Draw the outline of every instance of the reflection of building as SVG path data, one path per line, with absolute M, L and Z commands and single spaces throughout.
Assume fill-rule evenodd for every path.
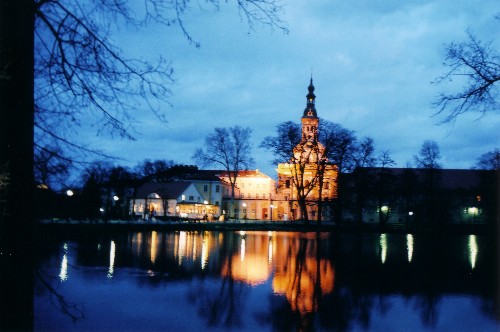
M 303 315 L 317 310 L 319 301 L 321 297 L 333 291 L 334 287 L 335 272 L 330 260 L 320 257 L 318 250 L 318 244 L 315 236 L 305 236 L 300 233 L 276 233 L 254 232 L 248 233 L 240 232 L 240 238 L 239 251 L 229 257 L 223 266 L 221 274 L 251 285 L 263 284 L 273 275 L 272 286 L 275 294 L 284 294 L 289 302 L 293 311 L 296 311 Z
M 300 218 L 299 211 L 299 201 L 301 197 L 305 197 L 305 203 L 307 206 L 308 219 L 317 219 L 318 205 L 318 200 L 326 201 L 333 200 L 336 196 L 336 183 L 337 171 L 336 167 L 328 162 L 325 155 L 325 149 L 318 139 L 319 119 L 316 112 L 315 103 L 314 87 L 311 79 L 307 96 L 307 104 L 301 119 L 302 130 L 302 141 L 293 149 L 294 156 L 286 163 L 280 163 L 277 168 L 278 176 L 278 187 L 279 197 L 281 202 L 280 206 L 283 210 L 282 214 L 286 214 L 292 219 Z M 330 219 L 332 215 L 325 210 L 323 219 Z M 283 200 L 287 203 L 283 205 Z

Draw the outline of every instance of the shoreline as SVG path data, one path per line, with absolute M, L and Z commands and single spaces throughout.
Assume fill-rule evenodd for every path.
M 457 224 L 434 226 L 427 224 L 406 226 L 405 224 L 388 224 L 382 227 L 378 224 L 338 224 L 331 221 L 324 221 L 319 224 L 315 221 L 306 222 L 302 221 L 285 222 L 281 221 L 231 220 L 222 222 L 190 221 L 149 221 L 135 221 L 113 220 L 105 221 L 101 220 L 93 221 L 83 221 L 59 219 L 55 220 L 41 220 L 36 223 L 35 229 L 39 231 L 52 230 L 129 231 L 151 231 L 155 230 L 162 231 L 278 231 L 301 232 L 344 232 L 367 233 L 418 233 L 441 234 L 489 234 L 493 236 L 496 234 L 491 224 Z

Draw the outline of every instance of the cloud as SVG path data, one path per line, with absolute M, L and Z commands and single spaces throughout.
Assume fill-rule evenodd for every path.
M 136 142 L 109 141 L 100 137 L 97 144 L 118 155 L 125 155 L 131 163 L 145 159 L 172 159 L 181 163 L 192 163 L 190 158 L 195 149 L 204 143 L 204 137 L 216 127 L 247 126 L 252 128 L 255 148 L 266 135 L 275 135 L 275 126 L 284 121 L 299 121 L 306 103 L 305 97 L 311 72 L 316 88 L 318 116 L 355 130 L 359 137 L 368 136 L 373 137 L 378 150 L 391 150 L 399 166 L 403 166 L 418 152 L 423 140 L 435 139 L 441 147 L 445 168 L 469 168 L 478 156 L 494 148 L 498 141 L 499 114 L 490 114 L 473 123 L 468 116 L 458 119 L 452 131 L 447 126 L 436 126 L 438 119 L 430 116 L 436 111 L 430 106 L 442 87 L 429 84 L 443 72 L 444 46 L 448 43 L 465 39 L 467 28 L 478 33 L 481 40 L 489 40 L 499 23 L 492 18 L 498 12 L 496 0 L 481 1 L 481 5 L 469 1 L 435 0 L 409 2 L 396 0 L 388 1 L 363 0 L 353 1 L 287 1 L 283 18 L 290 30 L 289 35 L 258 24 L 252 32 L 231 5 L 221 5 L 221 11 L 196 11 L 185 18 L 185 24 L 194 39 L 202 44 L 200 48 L 190 45 L 178 30 L 154 27 L 150 34 L 138 34 L 131 30 L 123 43 L 124 52 L 153 57 L 159 55 L 172 60 L 176 79 L 171 100 L 172 106 L 165 105 L 168 122 L 167 127 L 158 124 L 155 119 L 138 111 L 138 130 L 141 134 Z M 267 163 L 272 157 L 268 153 L 254 148 L 257 167 L 274 175 L 274 168 Z

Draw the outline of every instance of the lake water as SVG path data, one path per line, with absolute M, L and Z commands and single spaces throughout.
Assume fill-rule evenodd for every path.
M 36 331 L 224 331 L 228 330 L 255 331 L 360 331 L 496 331 L 500 330 L 496 246 L 494 239 L 479 235 L 380 234 L 277 232 L 258 231 L 224 232 L 174 232 L 147 231 L 143 232 L 117 232 L 106 234 L 91 232 L 61 235 L 55 234 L 42 236 L 37 256 L 34 307 L 35 318 L 34 325 Z

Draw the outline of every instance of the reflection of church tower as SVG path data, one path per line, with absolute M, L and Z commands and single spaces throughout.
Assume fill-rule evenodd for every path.
M 313 82 L 311 77 L 310 81 L 310 85 L 308 87 L 308 94 L 306 95 L 307 101 L 307 105 L 304 111 L 303 115 L 301 119 L 302 127 L 302 141 L 317 141 L 317 131 L 319 120 L 315 107 L 315 99 Z

